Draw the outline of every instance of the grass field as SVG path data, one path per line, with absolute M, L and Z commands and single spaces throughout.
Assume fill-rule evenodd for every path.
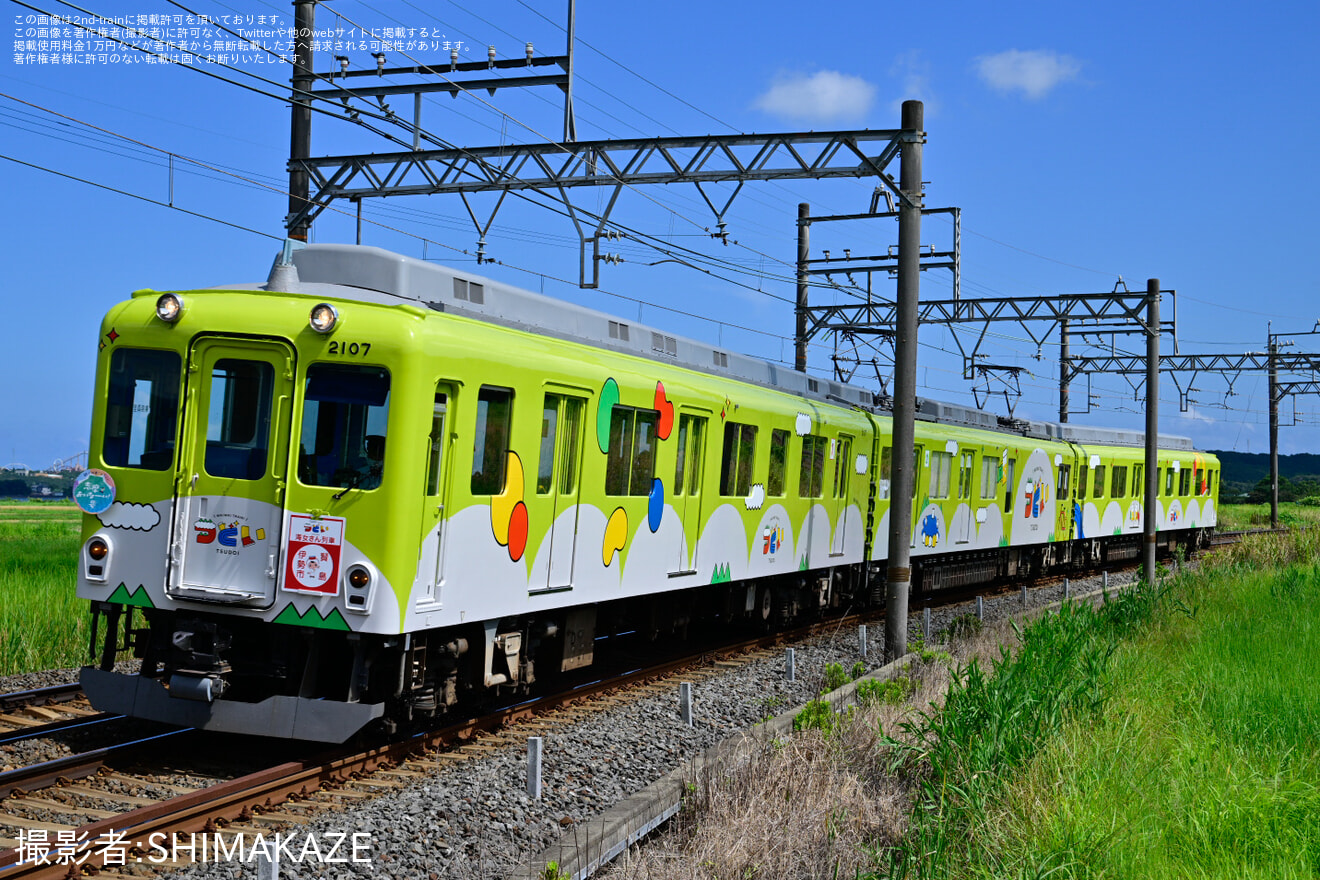
M 0 675 L 80 665 L 86 652 L 88 617 L 87 603 L 75 598 L 77 560 L 81 512 L 70 503 L 0 503 L 0 593 L 5 599 L 0 605 Z
M 1218 509 L 1218 529 L 1222 531 L 1266 527 L 1270 524 L 1270 504 L 1221 504 Z M 1320 525 L 1320 507 L 1306 506 L 1289 502 L 1279 504 L 1280 525 L 1286 527 Z
M 1320 687 L 1320 535 L 1311 531 L 1254 538 L 1206 561 L 1200 571 L 1171 579 L 1149 624 L 1115 651 L 1111 670 L 1104 675 L 1104 710 L 1078 712 L 1061 730 L 1040 739 L 1038 753 L 979 809 L 966 834 L 942 854 L 940 869 L 917 874 L 946 877 L 1171 878 L 1315 877 L 1320 871 Z

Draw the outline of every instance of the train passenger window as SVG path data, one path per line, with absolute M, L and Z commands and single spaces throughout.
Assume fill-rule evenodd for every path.
M 985 455 L 982 459 L 980 494 L 981 500 L 988 500 L 996 497 L 999 478 L 1000 459 L 992 455 Z
M 1008 458 L 1005 469 L 1006 486 L 1004 498 L 1004 513 L 1012 513 L 1013 495 L 1015 484 L 1016 458 Z
M 432 425 L 429 436 L 429 445 L 426 490 L 426 495 L 432 497 L 440 495 L 439 489 L 443 463 L 443 452 L 445 440 L 445 419 L 448 401 L 447 392 L 437 390 L 434 400 Z
M 1057 499 L 1061 501 L 1069 499 L 1071 465 L 1067 464 L 1063 464 L 1059 466 L 1058 475 L 1058 482 L 1056 488 Z
M 827 442 L 825 437 L 814 435 L 805 435 L 803 439 L 803 447 L 799 485 L 799 497 L 810 498 L 822 497 L 823 492 L 823 479 Z
M 744 497 L 749 495 L 754 465 L 757 426 L 730 422 L 725 424 L 721 477 L 721 495 Z
M 1126 497 L 1127 493 L 1127 468 L 1122 466 L 1114 466 L 1112 473 L 1111 497 L 1115 499 Z
M 1144 465 L 1135 465 L 1133 469 L 1133 476 L 1131 489 L 1134 496 L 1139 497 L 1144 496 Z
M 1093 498 L 1099 498 L 1103 497 L 1106 486 L 1106 465 L 1099 465 L 1094 468 L 1093 491 Z
M 929 497 L 933 499 L 949 498 L 953 454 L 946 452 L 934 451 L 931 453 L 929 487 Z
M 974 468 L 975 452 L 965 450 L 960 453 L 960 469 L 958 498 L 963 499 L 970 499 L 972 487 Z
M 168 471 L 173 465 L 179 402 L 181 357 L 175 352 L 122 348 L 111 355 L 109 382 L 105 412 L 102 456 L 106 465 Z
M 625 495 L 644 496 L 650 494 L 654 477 L 656 426 L 659 420 L 659 411 L 614 405 L 611 415 L 605 491 L 609 495 Z
M 1179 495 L 1184 496 L 1189 495 L 1191 491 L 1191 471 L 1188 469 L 1182 469 L 1179 473 Z
M 382 476 L 390 385 L 389 373 L 384 368 L 323 363 L 314 363 L 307 369 L 298 470 L 300 482 L 309 485 L 370 490 L 378 487 Z
M 1165 471 L 1165 483 L 1164 496 L 1170 496 L 1173 494 L 1175 472 L 1173 468 L 1167 468 Z
M 835 463 L 834 498 L 845 498 L 851 467 L 852 456 L 851 451 L 851 438 L 840 435 L 838 442 L 838 452 Z
M 474 434 L 473 467 L 469 489 L 473 495 L 496 495 L 504 491 L 511 425 L 513 392 L 509 389 L 486 386 L 482 386 L 478 395 L 476 420 Z
M 884 447 L 881 454 L 880 478 L 877 492 L 878 498 L 882 500 L 890 498 L 891 492 L 892 466 L 892 447 Z
M 772 431 L 771 437 L 769 471 L 767 481 L 767 495 L 774 497 L 784 496 L 785 492 L 785 478 L 787 459 L 787 454 L 790 432 L 785 429 L 777 429 Z

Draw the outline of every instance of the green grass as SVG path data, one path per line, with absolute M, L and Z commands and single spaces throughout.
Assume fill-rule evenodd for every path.
M 1064 712 L 1063 725 L 1026 735 L 1034 744 L 1022 761 L 961 767 L 948 775 L 932 774 L 947 790 L 986 792 L 973 811 L 946 810 L 943 823 L 923 837 L 939 845 L 914 873 L 935 877 L 1166 878 L 1314 877 L 1320 874 L 1320 585 L 1320 538 L 1306 532 L 1250 540 L 1163 585 L 1149 622 L 1124 627 L 1136 638 L 1115 644 L 1111 663 L 1092 679 L 1099 699 Z M 1036 710 L 1026 703 L 1015 710 L 1025 719 Z M 983 740 L 995 729 L 983 725 Z
M 1224 503 L 1217 508 L 1217 528 L 1222 531 L 1266 527 L 1270 525 L 1270 507 L 1269 503 L 1259 504 L 1230 504 Z M 1287 527 L 1320 525 L 1320 507 L 1287 502 L 1279 505 L 1280 525 Z
M 0 637 L 0 675 L 79 665 L 83 659 L 87 646 L 88 611 L 86 602 L 75 597 L 77 560 L 80 543 L 81 512 L 70 503 L 19 503 L 0 505 Z

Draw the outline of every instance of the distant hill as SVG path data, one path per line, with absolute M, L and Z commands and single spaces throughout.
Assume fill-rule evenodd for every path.
M 1220 461 L 1222 470 L 1221 483 L 1226 489 L 1247 492 L 1263 480 L 1268 480 L 1270 465 L 1268 453 L 1250 453 L 1210 450 Z M 1279 470 L 1281 479 L 1297 482 L 1304 480 L 1320 480 L 1320 454 L 1300 453 L 1279 456 Z

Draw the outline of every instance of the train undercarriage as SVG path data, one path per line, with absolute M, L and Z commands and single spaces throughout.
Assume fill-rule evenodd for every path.
M 884 563 L 749 580 L 439 629 L 389 636 L 280 625 L 202 610 L 139 609 L 108 603 L 94 603 L 90 652 L 99 662 L 82 670 L 83 687 L 99 708 L 184 726 L 340 743 L 362 730 L 394 734 L 496 701 L 516 698 L 574 671 L 594 666 L 616 645 L 685 641 L 695 627 L 766 631 L 839 610 L 884 605 Z M 921 596 L 1049 573 L 1064 574 L 1139 558 L 1141 534 L 922 557 L 913 560 L 912 594 Z M 1159 533 L 1160 555 L 1207 546 L 1211 529 Z M 117 662 L 131 657 L 141 661 L 137 675 L 115 672 Z

